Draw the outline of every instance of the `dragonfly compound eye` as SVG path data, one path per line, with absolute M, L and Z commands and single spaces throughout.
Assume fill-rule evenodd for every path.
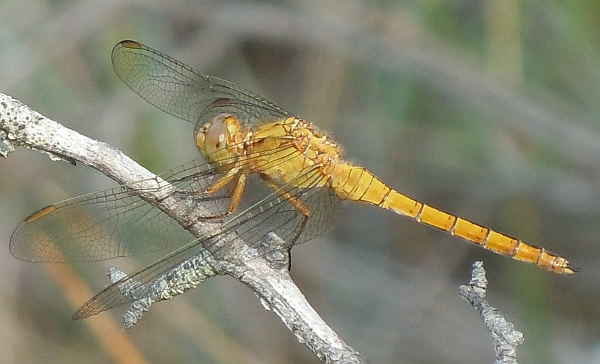
M 214 118 L 213 122 L 207 127 L 205 134 L 205 148 L 207 153 L 215 152 L 219 150 L 227 147 L 228 137 L 228 132 L 227 127 L 225 121 L 229 115 L 225 114 L 221 114 Z
M 233 142 L 235 135 L 231 134 L 237 132 L 238 128 L 234 127 L 238 125 L 236 119 L 232 116 L 228 114 L 219 114 L 214 118 L 212 122 L 206 123 L 200 130 L 196 138 L 197 144 L 200 150 L 210 164 L 214 166 L 224 166 L 232 162 L 235 157 L 235 152 L 233 146 Z

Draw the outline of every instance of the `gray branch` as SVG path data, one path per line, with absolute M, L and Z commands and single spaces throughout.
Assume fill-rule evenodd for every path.
M 118 288 L 132 301 L 132 305 L 125 315 L 125 325 L 133 325 L 150 306 L 152 302 L 171 298 L 197 285 L 210 276 L 215 274 L 232 276 L 253 289 L 267 309 L 274 311 L 301 342 L 311 349 L 321 361 L 331 363 L 361 363 L 367 360 L 338 337 L 336 333 L 323 321 L 306 300 L 285 269 L 273 263 L 272 259 L 286 259 L 278 254 L 267 256 L 249 247 L 238 237 L 227 235 L 227 244 L 216 244 L 203 250 L 202 256 L 192 258 L 173 270 L 186 273 L 177 277 L 187 281 L 182 290 L 166 290 L 167 295 L 138 299 L 130 288 L 137 289 L 136 282 L 128 281 Z M 145 169 L 118 150 L 105 143 L 90 139 L 51 120 L 34 111 L 11 97 L 0 94 L 0 155 L 6 158 L 17 146 L 33 149 L 49 155 L 52 160 L 77 161 L 93 167 L 122 185 L 127 185 L 129 189 L 146 201 L 155 205 L 199 238 L 222 228 L 218 222 L 199 221 L 190 217 L 183 202 L 168 196 L 169 183 Z M 190 274 L 184 270 L 194 258 L 203 262 L 202 267 Z M 124 277 L 124 273 L 115 269 L 108 273 L 113 281 Z M 156 287 L 166 283 L 164 276 L 150 283 Z M 273 244 L 279 238 L 273 234 L 265 244 Z
M 485 270 L 481 261 L 476 261 L 473 266 L 472 276 L 468 286 L 462 285 L 459 288 L 459 294 L 464 298 L 478 311 L 491 334 L 494 342 L 496 355 L 496 364 L 518 364 L 516 357 L 516 349 L 524 340 L 523 334 L 515 329 L 513 324 L 509 322 L 485 299 L 488 281 L 485 274 Z

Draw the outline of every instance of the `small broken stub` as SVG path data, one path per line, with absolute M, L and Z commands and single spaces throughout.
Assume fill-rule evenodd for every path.
M 12 153 L 15 149 L 14 147 L 6 137 L 6 133 L 0 132 L 0 156 L 6 158 L 7 158 L 10 153 Z
M 273 232 L 269 232 L 262 238 L 258 247 L 259 254 L 266 259 L 271 268 L 278 270 L 288 270 L 291 268 L 290 263 L 290 257 L 289 246 L 286 242 Z

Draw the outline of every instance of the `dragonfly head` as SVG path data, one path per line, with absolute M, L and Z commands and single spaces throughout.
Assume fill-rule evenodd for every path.
M 240 131 L 240 127 L 239 123 L 235 117 L 229 114 L 219 114 L 210 122 L 208 122 L 201 128 L 196 136 L 196 142 L 198 147 L 209 163 L 215 167 L 222 167 L 230 165 L 236 161 L 238 156 L 236 138 Z

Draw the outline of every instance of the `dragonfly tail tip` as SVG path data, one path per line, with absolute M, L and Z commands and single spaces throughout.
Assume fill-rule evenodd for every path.
M 581 269 L 581 268 L 570 263 L 567 263 L 564 269 L 566 274 L 569 275 L 579 272 Z

